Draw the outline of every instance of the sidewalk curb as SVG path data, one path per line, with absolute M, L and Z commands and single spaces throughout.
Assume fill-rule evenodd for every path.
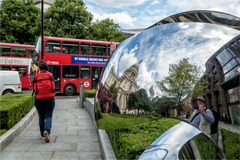
M 105 130 L 101 129 L 98 129 L 98 132 L 100 143 L 101 148 L 103 156 L 103 159 L 108 160 L 117 160 L 117 159 L 114 152 L 110 141 L 108 135 Z
M 101 129 L 98 129 L 97 124 L 95 120 L 94 109 L 94 104 L 93 106 L 94 101 L 93 98 L 86 98 L 85 101 L 85 107 L 84 105 L 85 110 L 89 113 L 89 115 L 91 118 L 97 131 L 98 139 L 99 139 L 101 152 L 104 160 L 117 160 L 115 153 L 113 149 L 109 138 L 108 135 L 105 130 Z
M 32 120 L 36 114 L 36 110 L 34 106 L 21 120 L 5 133 L 1 136 L 0 137 L 0 151 L 1 151 L 10 143 L 19 135 L 22 133 L 22 132 L 28 125 Z

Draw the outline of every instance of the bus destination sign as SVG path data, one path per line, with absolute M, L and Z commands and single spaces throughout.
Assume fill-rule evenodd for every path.
M 97 57 L 81 56 L 73 56 L 72 59 L 72 64 L 85 64 L 100 65 L 106 65 L 106 64 L 108 60 L 107 58 L 103 57 Z

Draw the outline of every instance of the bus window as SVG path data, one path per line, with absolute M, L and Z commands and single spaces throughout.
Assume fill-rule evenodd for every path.
M 61 53 L 61 43 L 56 41 L 48 41 L 46 47 L 45 51 L 49 53 Z
M 27 72 L 26 67 L 23 67 L 15 66 L 11 68 L 13 69 L 11 70 L 18 71 L 20 76 L 20 77 L 25 76 L 26 76 Z
M 11 67 L 9 66 L 0 66 L 0 70 L 11 70 Z
M 90 44 L 82 43 L 81 44 L 81 51 L 82 55 L 89 55 L 90 53 Z
M 79 67 L 77 66 L 63 66 L 63 78 L 78 78 L 79 76 Z
M 108 46 L 108 56 L 111 56 L 113 52 L 112 49 L 112 47 L 110 46 Z
M 92 45 L 92 55 L 106 56 L 106 45 Z
M 84 79 L 90 78 L 90 67 L 86 67 L 82 66 L 81 69 L 81 78 L 86 78 Z
M 10 48 L 10 47 L 0 46 L 0 56 L 10 56 L 10 51 L 11 53 Z
M 26 57 L 26 48 L 22 48 L 14 47 L 12 49 L 12 56 L 15 57 Z
M 28 58 L 32 58 L 34 54 L 34 49 L 30 49 L 29 47 L 28 52 Z
M 71 54 L 78 54 L 78 52 L 79 44 L 75 42 L 63 42 L 63 49 L 64 53 Z

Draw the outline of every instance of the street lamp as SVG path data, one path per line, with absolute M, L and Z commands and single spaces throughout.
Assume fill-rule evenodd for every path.
M 41 52 L 42 50 L 41 54 L 43 54 L 41 56 L 44 61 L 44 16 L 43 18 L 44 10 L 44 0 L 42 0 L 41 3 Z

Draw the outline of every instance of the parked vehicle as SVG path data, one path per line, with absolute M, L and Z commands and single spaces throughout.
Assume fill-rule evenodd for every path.
M 20 77 L 18 71 L 0 71 L 0 95 L 3 95 L 9 93 L 20 93 L 22 91 L 22 87 Z
M 184 159 L 226 159 L 223 152 L 221 150 L 218 146 L 218 145 L 213 142 L 213 140 L 201 131 L 190 124 L 189 124 L 185 122 L 180 122 L 180 123 L 171 128 L 155 140 L 142 154 L 139 159 L 142 160 L 147 160 L 164 159 L 168 160 L 169 159 L 173 160 Z

